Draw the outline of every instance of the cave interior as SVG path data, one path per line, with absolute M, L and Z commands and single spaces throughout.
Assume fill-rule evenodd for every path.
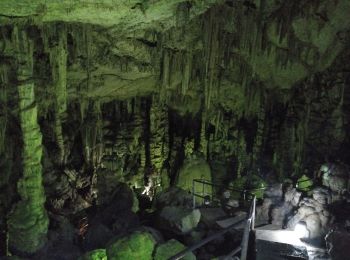
M 350 0 L 37 0 L 0 0 L 0 259 L 95 260 L 99 259 L 164 260 L 226 228 L 225 223 L 244 218 L 243 224 L 185 255 L 183 259 L 266 259 L 349 259 L 350 221 Z M 273 231 L 298 235 L 302 244 L 273 243 L 262 238 Z M 250 208 L 255 201 L 254 224 L 250 227 L 248 248 L 245 256 L 243 242 Z M 241 246 L 240 252 L 230 258 L 226 257 L 234 248 Z

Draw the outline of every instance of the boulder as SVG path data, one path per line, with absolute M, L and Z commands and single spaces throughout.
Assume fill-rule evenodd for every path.
M 319 203 L 323 205 L 326 205 L 331 203 L 332 199 L 332 193 L 327 189 L 320 187 L 318 187 L 313 190 L 312 195 L 313 199 L 317 201 Z
M 294 209 L 299 203 L 301 196 L 301 192 L 297 191 L 293 186 L 287 186 L 283 192 L 282 184 L 274 184 L 265 191 L 265 198 L 262 205 L 257 207 L 256 211 L 257 213 L 256 221 L 261 224 L 270 223 L 278 226 L 283 227 L 287 221 L 288 218 L 292 213 Z
M 284 201 L 291 204 L 294 207 L 298 206 L 299 203 L 301 198 L 302 193 L 298 191 L 294 188 L 290 187 L 288 187 L 284 195 Z
M 161 229 L 168 230 L 173 232 L 177 234 L 184 234 L 188 233 L 198 226 L 201 216 L 200 210 L 196 209 L 190 209 L 178 207 L 166 207 L 162 209 L 159 215 L 159 225 Z
M 129 230 L 137 227 L 140 226 L 139 218 L 138 217 L 134 212 L 130 211 L 129 211 L 120 212 L 120 213 L 114 217 L 114 221 L 115 220 L 112 226 L 112 229 L 115 234 L 120 234 Z
M 282 187 L 282 183 L 278 183 L 270 185 L 265 189 L 264 196 L 267 197 L 271 198 L 273 197 L 277 199 L 282 199 L 283 193 Z
M 227 216 L 223 209 L 219 208 L 200 208 L 201 215 L 201 219 L 200 221 L 206 225 L 206 226 L 211 227 L 215 226 L 217 220 L 224 218 Z
M 154 239 L 150 233 L 140 231 L 136 231 L 124 237 L 118 238 L 107 247 L 107 258 L 110 260 L 122 260 L 129 259 L 148 260 L 152 260 L 152 255 L 156 243 Z
M 324 236 L 327 234 L 329 227 L 333 220 L 333 218 L 325 205 L 320 203 L 312 198 L 304 198 L 300 203 L 299 207 L 295 214 L 287 223 L 287 228 L 294 229 L 297 223 L 301 221 L 305 222 L 310 235 L 308 240 L 315 241 L 323 241 Z
M 113 231 L 103 224 L 101 223 L 91 223 L 93 224 L 89 227 L 84 239 L 83 243 L 83 247 L 87 250 L 92 250 L 105 247 L 109 240 L 113 238 L 114 234 Z
M 55 259 L 66 260 L 77 259 L 81 256 L 82 252 L 81 252 L 80 248 L 70 241 L 66 241 L 57 239 L 51 239 L 51 237 L 49 237 L 48 243 L 34 255 L 31 259 L 36 259 L 40 260 L 49 259 Z
M 167 242 L 160 245 L 155 249 L 154 260 L 163 260 L 168 259 L 173 256 L 180 252 L 186 248 L 183 244 L 178 241 L 174 239 L 172 239 L 168 241 Z M 188 260 L 194 260 L 196 259 L 195 255 L 191 252 L 187 254 L 181 259 Z
M 193 206 L 193 198 L 191 194 L 189 192 L 177 187 L 173 187 L 156 195 L 155 200 L 155 205 L 157 209 L 161 209 L 167 206 L 183 207 L 188 208 L 192 208 Z
M 271 223 L 274 225 L 279 226 L 282 228 L 284 225 L 288 217 L 291 213 L 293 209 L 293 206 L 289 203 L 283 202 L 279 204 L 273 206 L 271 210 Z
M 265 224 L 270 223 L 270 214 L 272 205 L 276 202 L 270 198 L 265 198 L 262 205 L 256 207 L 256 222 L 260 224 Z

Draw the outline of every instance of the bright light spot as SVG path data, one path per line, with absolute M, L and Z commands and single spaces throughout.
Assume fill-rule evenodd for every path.
M 145 195 L 150 196 L 151 192 L 151 186 L 149 185 L 150 186 L 145 186 L 145 188 L 143 192 L 142 191 L 142 195 Z
M 326 165 L 322 165 L 320 169 L 321 172 L 323 172 L 327 173 L 329 171 L 329 167 Z
M 294 230 L 295 233 L 298 238 L 307 238 L 309 236 L 309 232 L 307 228 L 305 223 L 297 223 Z

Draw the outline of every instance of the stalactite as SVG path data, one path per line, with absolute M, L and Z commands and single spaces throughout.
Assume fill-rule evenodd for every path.
M 182 78 L 182 87 L 181 92 L 183 96 L 187 94 L 186 93 L 189 87 L 191 78 L 192 62 L 192 52 L 190 51 L 185 54 L 184 63 L 185 61 L 185 63 L 183 67 Z
M 7 90 L 6 85 L 8 81 L 8 77 L 7 73 L 8 73 L 6 66 L 2 65 L 0 68 L 0 104 L 1 102 L 0 111 L 0 125 L 2 126 L 0 130 L 0 155 L 4 153 L 6 149 L 5 148 L 6 128 L 7 130 L 8 114 L 7 116 L 8 111 L 7 104 Z
M 169 81 L 170 65 L 170 61 L 169 52 L 166 48 L 163 52 L 163 56 L 162 73 L 162 84 L 160 94 L 160 99 L 162 100 L 166 100 L 166 91 L 169 85 Z
M 265 131 L 265 121 L 266 117 L 265 104 L 261 101 L 261 106 L 257 116 L 257 129 L 255 138 L 254 143 L 252 158 L 253 162 L 253 170 L 255 170 L 260 167 L 263 146 L 263 140 Z
M 168 144 L 164 142 L 168 133 L 167 128 L 168 123 L 167 120 L 167 112 L 165 109 L 155 102 L 153 102 L 150 111 L 150 157 L 151 164 L 154 169 L 156 173 L 160 173 L 164 162 L 167 158 L 168 154 Z
M 16 51 L 17 67 L 18 65 L 17 74 L 18 79 L 19 113 L 23 142 L 22 155 L 23 175 L 18 184 L 17 189 L 21 199 L 15 206 L 9 217 L 9 245 L 20 252 L 28 253 L 32 253 L 39 249 L 44 244 L 48 228 L 48 217 L 44 207 L 45 199 L 44 188 L 42 182 L 42 167 L 41 163 L 42 157 L 42 135 L 37 120 L 37 105 L 35 104 L 34 85 L 32 81 L 33 73 L 33 44 L 24 30 L 14 27 L 13 32 L 13 42 Z
M 211 101 L 215 88 L 214 83 L 215 85 L 215 80 L 217 73 L 217 68 L 218 60 L 220 56 L 219 43 L 219 23 L 215 20 L 216 9 L 210 11 L 208 19 L 209 20 L 204 22 L 205 30 L 204 42 L 205 48 L 205 62 L 206 60 L 205 69 L 204 89 L 205 99 L 205 106 L 208 110 L 210 107 Z
M 50 60 L 52 71 L 52 77 L 54 89 L 55 101 L 55 124 L 54 129 L 56 142 L 59 148 L 59 158 L 58 160 L 59 164 L 64 164 L 68 158 L 64 158 L 67 154 L 65 150 L 64 138 L 62 128 L 62 124 L 65 119 L 66 115 L 67 105 L 67 33 L 64 27 L 55 30 L 56 35 L 53 37 L 57 37 L 57 41 L 56 45 L 50 48 Z
M 206 113 L 202 112 L 201 124 L 200 137 L 200 149 L 199 147 L 200 152 L 204 155 L 204 158 L 207 158 L 208 156 L 207 152 L 208 148 L 208 143 L 206 131 L 207 131 Z
M 82 131 L 82 135 L 84 156 L 86 164 L 95 168 L 100 165 L 103 153 L 102 136 L 102 126 L 100 104 L 98 101 L 91 101 L 89 107 L 88 112 L 83 124 Z
M 236 177 L 239 178 L 241 177 L 245 169 L 246 171 L 247 164 L 249 160 L 246 150 L 247 146 L 246 141 L 244 135 L 245 134 L 240 131 L 239 130 L 238 134 L 236 150 L 235 154 L 237 158 L 238 164 Z

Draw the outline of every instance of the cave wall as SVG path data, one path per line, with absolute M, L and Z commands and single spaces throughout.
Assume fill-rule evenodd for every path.
M 164 186 L 175 183 L 178 172 L 185 159 L 194 155 L 203 157 L 211 164 L 214 180 L 222 182 L 253 172 L 269 179 L 297 178 L 307 170 L 309 175 L 322 163 L 338 159 L 348 163 L 350 97 L 349 86 L 349 20 L 350 4 L 347 0 L 283 1 L 120 1 L 120 7 L 103 0 L 98 6 L 93 3 L 78 3 L 31 1 L 22 4 L 6 0 L 0 2 L 0 76 L 0 147 L 1 197 L 0 212 L 4 216 L 11 212 L 12 205 L 26 199 L 20 186 L 27 173 L 27 160 L 38 169 L 32 172 L 40 183 L 42 173 L 46 192 L 46 208 L 53 212 L 75 212 L 93 202 L 93 195 L 96 189 L 113 191 L 113 183 L 121 181 L 137 188 L 143 187 L 154 181 Z M 32 63 L 32 73 L 21 79 L 22 62 L 14 41 L 16 29 L 28 36 L 31 50 L 27 55 Z M 28 109 L 22 106 L 22 84 L 30 84 L 27 89 L 32 103 Z M 43 146 L 28 159 L 26 147 L 37 146 L 41 137 Z M 32 217 L 45 215 L 43 208 L 45 196 L 41 195 L 38 211 L 32 211 Z M 24 112 L 29 119 L 23 120 Z

